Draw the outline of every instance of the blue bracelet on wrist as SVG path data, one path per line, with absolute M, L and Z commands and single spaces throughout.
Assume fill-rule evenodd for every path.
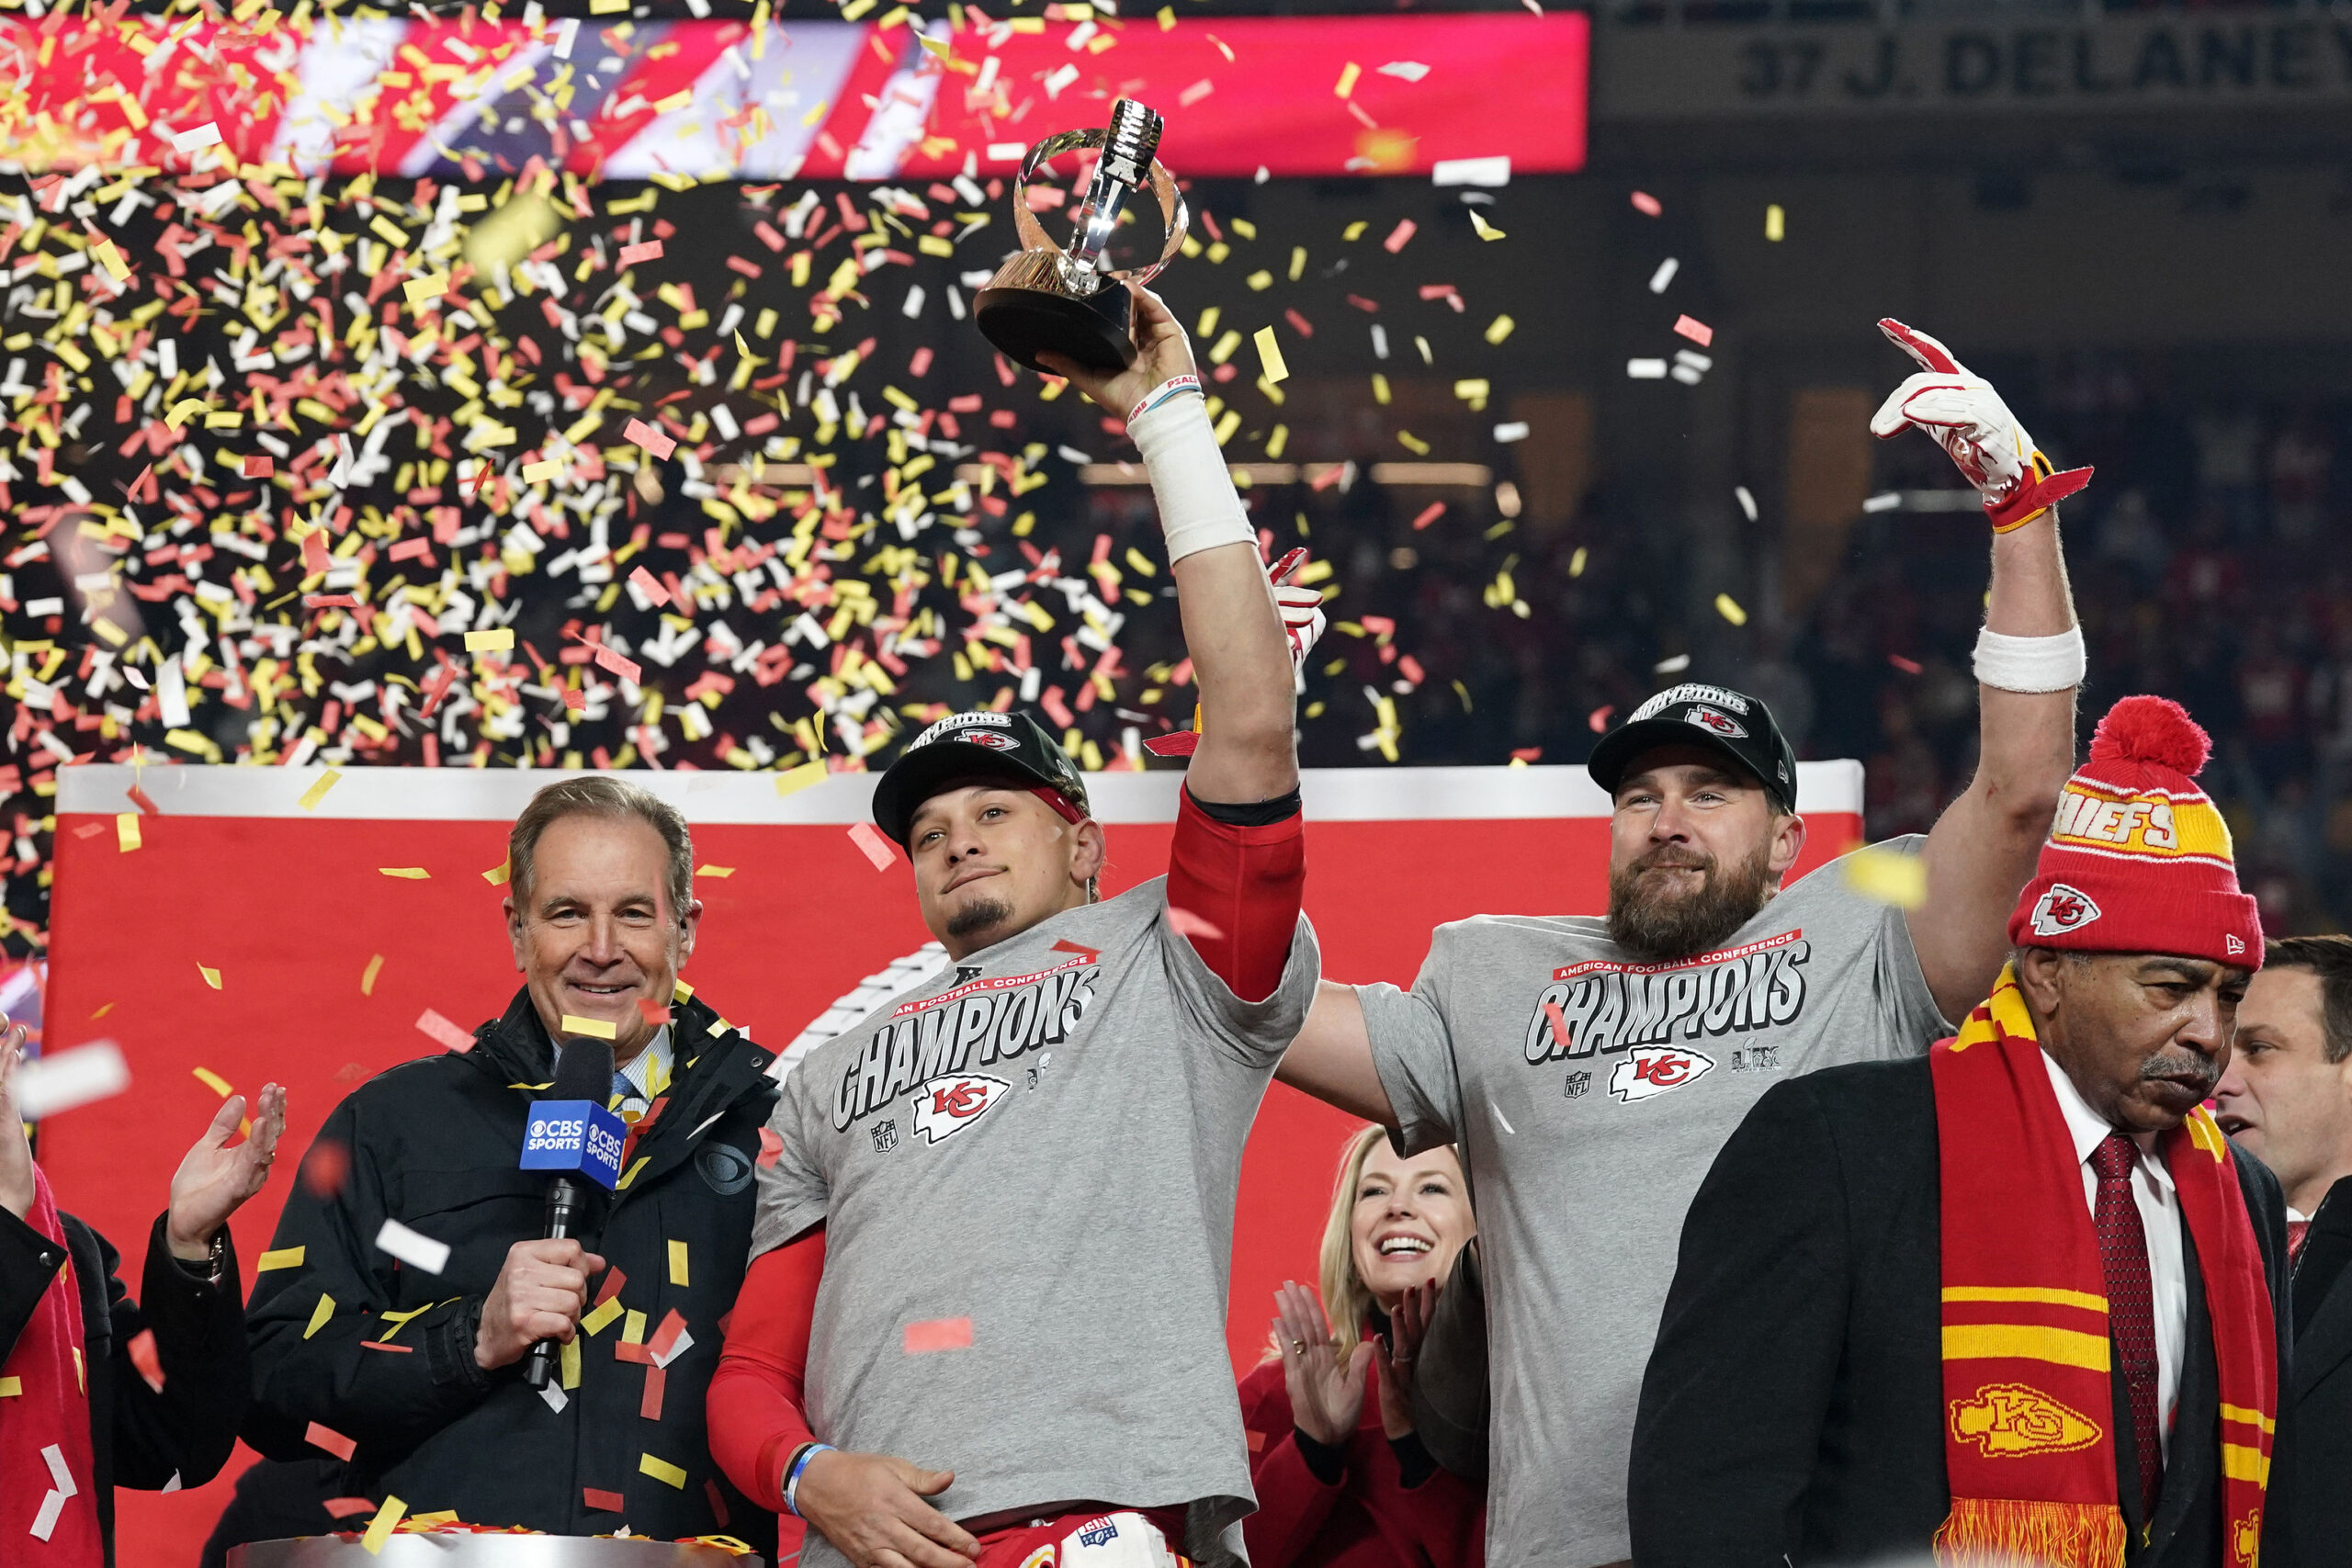
M 832 1445 L 819 1442 L 805 1445 L 796 1456 L 788 1470 L 783 1490 L 786 1509 L 795 1517 L 802 1517 L 797 1506 L 797 1487 L 809 1461 L 820 1452 L 837 1451 Z

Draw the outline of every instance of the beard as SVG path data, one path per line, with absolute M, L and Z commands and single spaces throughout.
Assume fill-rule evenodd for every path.
M 1641 963 L 1660 963 L 1682 960 L 1718 947 L 1760 910 L 1771 893 L 1769 842 L 1759 846 L 1746 862 L 1726 871 L 1712 854 L 1682 845 L 1661 845 L 1611 874 L 1607 923 L 1612 939 Z M 1645 874 L 1660 867 L 1696 868 L 1702 875 L 1697 889 L 1679 893 L 1648 885 Z
M 1001 899 L 983 897 L 966 904 L 948 918 L 945 934 L 958 941 L 1003 926 L 1012 919 L 1013 911 L 1010 904 Z

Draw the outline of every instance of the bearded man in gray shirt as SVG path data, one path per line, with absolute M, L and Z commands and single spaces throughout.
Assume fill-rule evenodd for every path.
M 2074 693 L 2084 669 L 2052 505 L 2087 479 L 2088 469 L 2056 475 L 1994 391 L 1933 339 L 1888 321 L 1881 328 L 1921 365 L 1871 421 L 1882 438 L 1913 426 L 1939 439 L 1983 496 L 1995 533 L 1985 626 L 1977 648 L 1982 750 L 1975 778 L 1928 834 L 1876 846 L 1873 854 L 1918 857 L 1928 896 L 1908 910 L 1858 891 L 1842 861 L 1783 887 L 1805 841 L 1792 751 L 1762 702 L 1721 685 L 1686 683 L 1657 694 L 1596 748 L 1588 769 L 1613 802 L 1607 918 L 1485 916 L 1439 928 L 1414 988 L 1325 983 L 1277 1077 L 1390 1129 L 1407 1154 L 1453 1143 L 1477 1197 L 1490 1351 L 1488 1563 L 1502 1568 L 1589 1568 L 1629 1557 L 1624 1486 L 1635 1406 L 1690 1198 L 1724 1140 L 1774 1081 L 1829 1065 L 1923 1052 L 1987 992 L 2007 952 L 2007 922 L 2073 764 Z

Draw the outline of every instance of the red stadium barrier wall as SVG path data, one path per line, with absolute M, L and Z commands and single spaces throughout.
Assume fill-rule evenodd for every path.
M 427 1008 L 468 1028 L 501 1010 L 517 985 L 489 870 L 503 863 L 505 829 L 533 790 L 562 774 L 523 771 L 353 769 L 310 812 L 299 804 L 322 770 L 86 766 L 61 770 L 47 1041 L 52 1050 L 111 1037 L 126 1051 L 134 1078 L 126 1094 L 55 1117 L 42 1129 L 42 1158 L 62 1201 L 124 1248 L 124 1278 L 138 1280 L 146 1234 L 177 1162 L 219 1102 L 192 1069 L 204 1066 L 246 1092 L 273 1077 L 290 1089 L 289 1152 L 304 1149 L 332 1107 L 357 1078 L 441 1047 L 416 1028 Z M 1310 870 L 1306 898 L 1330 978 L 1411 982 L 1433 925 L 1482 911 L 1597 911 L 1606 904 L 1606 799 L 1578 768 L 1317 770 L 1306 778 Z M 685 975 L 704 997 L 764 1043 L 784 1047 L 842 994 L 925 942 L 903 864 L 878 874 L 844 831 L 865 817 L 874 775 L 847 773 L 781 799 L 769 774 L 632 773 L 681 808 L 694 826 L 704 930 Z M 1287 1277 L 1311 1280 L 1339 1146 L 1353 1123 L 1278 1085 L 1264 1104 L 1244 1160 L 1227 1338 L 1238 1369 L 1259 1359 L 1274 1290 Z M 1098 774 L 1091 783 L 1113 850 L 1107 893 L 1163 871 L 1180 774 Z M 121 1495 L 120 1568 L 187 1564 L 229 1495 L 227 1478 L 181 1495 Z M 1847 761 L 1800 765 L 1810 832 L 1802 874 L 1860 837 L 1862 769 Z M 246 1268 L 266 1246 L 297 1161 L 233 1222 Z M 139 850 L 121 852 L 115 821 L 136 782 L 160 810 L 141 820 Z

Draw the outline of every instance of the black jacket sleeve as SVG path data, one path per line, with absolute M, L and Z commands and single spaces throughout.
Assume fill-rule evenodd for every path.
M 1851 1268 L 1842 1179 L 1827 1121 L 1801 1079 L 1778 1084 L 1760 1100 L 1721 1151 L 1693 1201 L 1683 1226 L 1678 1263 L 1641 1393 L 1632 1449 L 1628 1496 L 1633 1556 L 1641 1568 L 1778 1568 L 1799 1546 L 1801 1512 L 1842 1355 Z
M 318 1136 L 349 1150 L 348 1172 L 340 1190 L 322 1197 L 298 1179 L 289 1194 L 270 1249 L 280 1256 L 300 1248 L 300 1261 L 260 1270 L 248 1315 L 257 1428 L 291 1437 L 315 1421 L 356 1442 L 401 1445 L 438 1430 L 479 1402 L 502 1374 L 481 1371 L 472 1353 L 483 1298 L 462 1295 L 401 1309 L 394 1263 L 373 1246 L 387 1214 L 381 1169 L 369 1145 L 367 1117 L 354 1095 L 332 1112 Z M 280 1459 L 299 1456 L 273 1442 L 265 1451 Z M 368 1342 L 404 1347 L 404 1350 L 368 1348 Z M 321 1298 L 332 1298 L 320 1316 Z
M 164 1218 L 159 1214 L 149 1238 L 141 1297 L 133 1300 L 118 1276 L 119 1254 L 102 1235 L 96 1238 L 107 1273 L 106 1289 L 112 1325 L 114 1476 L 117 1484 L 144 1490 L 161 1489 L 176 1473 L 186 1486 L 202 1485 L 219 1472 L 232 1454 L 249 1395 L 250 1368 L 243 1322 L 242 1288 L 232 1245 L 220 1283 L 193 1275 L 173 1259 L 164 1237 Z M 152 1329 L 163 1388 L 152 1388 L 132 1362 L 132 1341 Z
M 49 1241 L 25 1221 L 5 1208 L 0 1208 L 0 1362 L 5 1362 L 68 1256 L 65 1246 Z

